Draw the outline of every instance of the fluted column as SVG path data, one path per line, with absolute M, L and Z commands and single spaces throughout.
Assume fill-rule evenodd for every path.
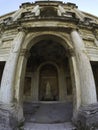
M 14 93 L 15 79 L 16 69 L 18 61 L 18 56 L 19 58 L 20 51 L 23 41 L 25 37 L 25 33 L 26 34 L 24 30 L 20 30 L 15 38 L 12 43 L 12 47 L 10 52 L 9 57 L 5 65 L 5 66 L 2 78 L 1 84 L 0 97 L 0 101 L 6 104 L 8 104 L 12 102 L 13 102 L 14 98 Z
M 73 43 L 74 48 L 77 67 L 79 74 L 80 81 L 81 93 L 81 101 L 82 105 L 86 105 L 90 104 L 98 102 L 97 101 L 96 95 L 96 91 L 95 84 L 93 74 L 89 60 L 85 51 L 84 43 L 78 32 L 75 30 L 74 29 L 71 33 L 71 36 Z

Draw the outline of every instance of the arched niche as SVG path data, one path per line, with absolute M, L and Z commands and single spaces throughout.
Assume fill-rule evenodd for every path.
M 59 94 L 58 79 L 58 75 L 57 68 L 52 64 L 48 63 L 40 67 L 39 74 L 39 100 L 42 101 L 58 101 L 59 99 Z
M 27 94 L 25 96 L 29 99 L 33 101 L 42 101 L 47 100 L 58 101 L 66 101 L 71 94 L 72 96 L 72 87 L 70 71 L 69 62 L 69 54 L 67 50 L 68 49 L 65 49 L 60 42 L 55 40 L 58 40 L 53 38 L 54 37 L 48 36 L 50 37 L 45 37 L 44 39 L 39 41 L 31 47 L 30 52 L 31 55 L 30 56 L 28 59 L 27 63 L 25 81 L 25 89 L 24 89 Z M 57 88 L 53 88 L 58 92 L 53 92 L 51 89 L 51 97 L 49 100 L 48 98 L 46 99 L 45 96 L 46 92 L 46 88 L 48 85 L 52 90 L 51 85 L 53 86 L 53 84 L 57 84 Z M 46 76 L 46 77 L 48 76 L 48 77 L 45 82 L 45 75 L 42 78 L 42 72 L 48 71 L 49 68 L 50 70 L 48 73 L 50 73 L 51 76 L 49 77 L 48 74 Z M 51 72 L 55 70 L 55 80 L 53 80 L 53 72 Z M 41 70 L 43 64 L 44 66 Z M 48 79 L 51 78 L 52 81 L 50 81 L 50 79 Z M 49 64 L 47 65 L 44 64 Z M 43 69 L 44 68 L 45 67 L 45 69 Z M 38 69 L 39 67 L 40 69 Z M 57 68 L 57 72 L 56 70 Z M 42 96 L 41 94 L 42 92 Z
M 32 103 L 33 103 L 33 101 L 38 102 L 43 99 L 41 99 L 39 99 L 39 93 L 40 75 L 41 73 L 39 72 L 43 72 L 43 65 L 45 68 L 45 64 L 51 65 L 54 70 L 55 70 L 55 74 L 57 74 L 58 83 L 58 87 L 57 90 L 59 93 L 57 92 L 57 97 L 53 96 L 56 98 L 52 99 L 47 99 L 50 100 L 55 100 L 60 102 L 65 101 L 65 102 L 67 101 L 71 103 L 71 107 L 75 98 L 71 98 L 70 97 L 70 95 L 66 96 L 68 91 L 69 95 L 70 93 L 67 87 L 62 87 L 67 84 L 66 82 L 66 78 L 68 78 L 68 83 L 72 83 L 70 78 L 69 71 L 70 67 L 69 65 L 70 55 L 71 57 L 70 52 L 69 50 L 73 48 L 72 47 L 71 43 L 67 42 L 66 39 L 62 38 L 62 34 L 61 37 L 54 34 L 46 34 L 42 35 L 42 34 L 37 35 L 37 34 L 32 36 L 31 33 L 24 42 L 22 48 L 25 49 L 29 50 L 30 55 L 31 56 L 27 58 L 27 63 L 25 67 L 24 64 L 24 58 L 22 55 L 21 57 L 19 61 L 20 61 L 20 65 L 17 65 L 22 67 L 19 77 L 22 77 L 23 80 L 23 76 L 25 77 L 24 79 L 24 83 L 29 91 L 30 93 L 28 94 L 27 92 L 28 100 L 25 95 L 24 101 L 28 101 Z M 28 87 L 25 83 L 25 78 L 29 78 L 27 80 L 29 81 L 26 81 L 32 84 Z M 21 87 L 19 87 L 20 91 L 19 92 L 21 100 L 22 101 L 23 101 L 23 97 L 21 93 Z M 26 71 L 25 75 L 22 74 L 25 69 Z M 20 78 L 21 86 L 23 82 Z M 74 94 L 72 91 L 71 96 L 72 97 L 72 93 L 75 97 L 75 92 Z M 46 86 L 50 86 L 48 82 L 46 85 Z M 67 72 L 65 75 L 64 71 L 68 71 Z M 67 66 L 69 66 L 69 69 L 67 69 Z M 73 108 L 71 108 L 71 111 L 73 111 Z M 27 91 L 26 89 L 25 93 Z M 43 100 L 48 100 L 46 99 L 45 99 Z M 21 59 L 22 57 L 22 61 Z M 33 57 L 33 61 L 32 59 Z M 41 68 L 42 66 L 42 70 Z M 26 98 L 27 100 L 25 100 Z M 52 63 L 54 64 L 51 64 Z M 63 88 L 65 89 L 62 89 Z

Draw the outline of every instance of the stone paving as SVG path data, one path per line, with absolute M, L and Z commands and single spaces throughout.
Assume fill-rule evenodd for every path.
M 49 103 L 28 103 L 24 104 L 24 109 L 25 121 L 24 130 L 76 130 L 76 129 L 71 122 L 72 114 L 72 103 L 68 102 L 70 103 L 51 103 L 47 102 Z
M 75 126 L 73 126 L 71 122 L 64 123 L 50 124 L 43 124 L 33 123 L 27 122 L 29 123 L 25 123 L 24 128 L 24 130 L 76 130 Z
M 61 103 L 56 102 L 58 103 L 51 103 L 47 102 L 49 103 L 45 102 L 47 103 L 28 103 L 24 104 L 24 112 L 25 120 L 26 122 L 41 123 L 41 124 L 43 123 L 44 124 L 49 123 L 47 124 L 51 123 L 54 124 L 52 123 L 56 124 L 54 123 L 70 122 L 72 118 L 73 111 L 73 107 L 71 102 L 63 103 L 59 102 Z

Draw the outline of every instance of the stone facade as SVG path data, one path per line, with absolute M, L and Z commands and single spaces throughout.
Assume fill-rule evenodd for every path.
M 80 130 L 93 130 L 97 129 L 98 125 L 98 106 L 97 102 L 98 92 L 98 17 L 92 15 L 85 12 L 80 11 L 76 5 L 72 3 L 64 3 L 60 1 L 35 1 L 35 3 L 23 3 L 17 11 L 4 15 L 0 17 L 0 85 L 1 83 L 0 92 L 0 127 L 4 130 L 15 130 L 19 129 L 23 124 L 25 117 L 24 118 L 23 102 L 41 102 L 45 101 L 62 102 L 70 102 L 74 105 L 72 110 L 73 114 L 72 121 Z

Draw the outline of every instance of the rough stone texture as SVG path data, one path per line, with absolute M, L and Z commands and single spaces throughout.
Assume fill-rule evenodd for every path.
M 9 58 L 6 63 L 5 66 L 2 79 L 1 84 L 0 97 L 0 101 L 6 104 L 7 103 L 8 105 L 11 101 L 12 103 L 14 99 L 14 88 L 15 82 L 14 84 L 15 76 L 15 75 L 17 64 L 18 59 L 22 43 L 25 36 L 25 32 L 20 31 L 15 38 L 12 43 L 12 46 Z
M 25 103 L 24 106 L 24 112 L 25 120 L 26 122 L 41 123 L 56 123 L 69 122 L 71 121 L 73 113 L 73 107 L 72 102 L 62 103 L 55 103 L 49 102 L 51 103 Z
M 30 123 L 25 123 L 24 128 L 24 130 L 77 130 L 75 126 L 70 122 L 65 123 L 53 124 L 42 124 L 32 123 L 28 122 Z
M 25 50 L 30 50 L 31 47 L 36 44 L 41 40 L 49 39 L 48 41 L 52 40 L 57 43 L 63 47 L 65 52 L 66 52 L 66 56 L 69 60 L 73 54 L 74 59 L 76 58 L 76 63 L 73 61 L 72 79 L 76 79 L 72 81 L 73 91 L 73 96 L 74 94 L 73 105 L 74 109 L 78 111 L 77 115 L 77 119 L 80 119 L 82 126 L 82 130 L 92 129 L 92 126 L 97 124 L 97 107 L 91 105 L 91 107 L 87 107 L 87 112 L 85 107 L 78 109 L 81 104 L 85 105 L 97 102 L 96 99 L 95 84 L 94 86 L 93 77 L 89 61 L 93 61 L 98 63 L 98 18 L 90 14 L 78 10 L 76 5 L 72 3 L 64 3 L 60 1 L 54 1 L 38 1 L 34 3 L 25 3 L 21 5 L 19 10 L 5 15 L 0 17 L 0 62 L 4 61 L 7 63 L 4 71 L 2 83 L 0 91 L 0 101 L 5 104 L 9 104 L 11 102 L 18 103 L 23 102 L 23 89 L 24 85 L 23 85 L 25 74 L 26 66 L 25 68 L 24 62 L 26 65 L 26 56 L 21 53 Z M 18 107 L 17 112 L 11 111 L 5 107 L 0 107 L 0 117 L 1 123 L 0 121 L 1 126 L 0 130 L 10 130 L 15 129 L 17 122 L 18 121 L 14 118 L 20 110 Z M 18 32 L 19 27 L 22 27 L 26 29 L 26 34 L 22 32 Z M 31 93 L 30 97 L 25 97 L 30 101 L 35 101 Z M 33 84 L 34 92 L 32 88 L 31 90 L 34 94 L 38 96 L 35 90 L 36 85 L 35 83 L 35 88 Z M 59 89 L 60 94 L 60 100 L 62 97 L 63 91 L 60 91 L 61 89 Z M 68 101 L 67 96 L 63 96 L 66 101 Z M 79 33 L 71 31 L 76 29 Z M 65 76 L 58 75 L 61 79 Z M 36 79 L 34 74 L 32 78 L 32 79 Z M 57 59 L 61 59 L 57 55 L 56 56 Z M 80 75 L 78 77 L 78 70 Z M 53 127 L 52 130 L 57 128 Z M 58 127 L 57 129 L 63 130 Z M 47 45 L 47 42 L 44 43 Z M 58 54 L 60 47 L 57 53 Z M 38 84 L 38 81 L 35 82 Z M 53 56 L 53 52 L 51 56 Z M 71 53 L 75 52 L 74 54 Z M 72 39 L 73 36 L 73 41 Z M 82 46 L 82 51 L 81 49 Z M 80 85 L 79 83 L 80 80 Z M 65 59 L 64 60 L 65 63 Z M 60 87 L 61 88 L 61 84 Z
M 81 103 L 84 105 L 95 103 L 97 102 L 97 99 L 95 85 L 94 78 L 90 62 L 88 56 L 87 58 L 87 54 L 85 52 L 85 48 L 84 43 L 81 37 L 77 31 L 75 30 L 74 29 L 71 33 L 71 35 L 73 43 L 75 54 L 76 61 L 77 67 L 79 74 L 80 83 L 81 97 Z
M 74 124 L 76 125 L 79 130 L 97 130 L 98 128 L 98 102 L 97 104 L 93 104 L 81 107 L 78 111 L 73 119 Z
M 0 108 L 0 130 L 17 130 L 18 121 L 16 119 L 14 115 L 13 111 L 11 111 L 3 109 Z
M 0 104 L 0 130 L 17 130 L 21 128 L 23 126 L 24 118 L 21 118 L 22 112 L 22 111 L 18 109 L 21 109 L 21 107 L 17 105 L 13 104 L 7 105 L 5 103 L 5 105 L 1 103 Z

